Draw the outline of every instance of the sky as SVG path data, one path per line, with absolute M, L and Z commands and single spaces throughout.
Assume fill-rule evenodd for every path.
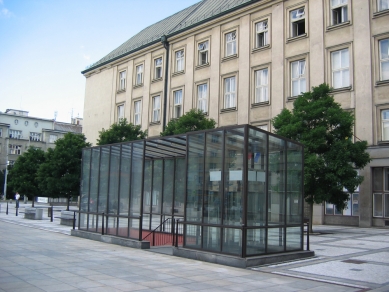
M 71 122 L 71 117 L 83 117 L 83 112 L 85 85 L 85 78 L 81 73 L 85 68 L 103 57 L 146 27 L 200 1 L 201 0 L 0 0 L 0 111 L 4 113 L 6 109 L 15 109 L 29 111 L 29 116 L 56 120 L 62 122 Z

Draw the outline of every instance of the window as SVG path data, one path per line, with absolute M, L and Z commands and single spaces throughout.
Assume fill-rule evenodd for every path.
M 268 125 L 266 124 L 267 125 L 263 125 L 255 126 L 258 128 L 265 131 L 268 131 Z
M 207 113 L 207 104 L 208 84 L 206 83 L 204 84 L 202 84 L 198 85 L 197 89 L 198 105 L 198 109 L 202 111 L 203 113 Z
M 256 48 L 260 48 L 265 46 L 269 44 L 268 35 L 268 21 L 266 20 L 258 23 L 256 23 Z
M 300 60 L 291 63 L 291 91 L 292 97 L 298 96 L 300 94 L 306 91 L 306 61 L 304 60 Z
M 226 57 L 237 54 L 236 53 L 236 31 L 232 31 L 234 32 L 227 33 L 225 36 L 226 50 L 225 55 Z
M 256 71 L 255 72 L 255 98 L 254 102 L 257 103 L 265 102 L 269 101 L 268 90 L 268 69 L 266 68 Z
M 184 70 L 184 50 L 180 50 L 175 53 L 176 57 L 176 72 L 179 72 Z
M 236 78 L 234 77 L 224 78 L 224 107 L 225 109 L 232 108 L 236 107 L 236 101 L 235 103 L 236 95 Z
M 22 145 L 19 145 L 9 144 L 9 154 L 20 155 L 21 153 Z
M 143 64 L 141 65 L 136 66 L 136 80 L 135 85 L 141 85 L 143 81 Z
M 350 198 L 347 202 L 347 207 L 343 210 L 338 210 L 335 205 L 327 202 L 325 204 L 325 214 L 328 215 L 333 215 L 354 216 L 359 216 L 359 193 L 352 193 L 354 194 L 349 194 Z
M 378 168 L 373 168 L 373 217 L 384 217 L 389 218 L 389 167 L 380 167 Z
M 141 101 L 139 100 L 134 102 L 134 125 L 140 125 L 141 123 Z
M 389 80 L 389 39 L 385 39 L 380 41 L 379 42 L 379 47 L 380 53 L 379 51 L 380 61 L 380 80 Z
M 349 62 L 349 51 L 348 49 L 344 49 L 342 50 L 336 51 L 331 53 L 332 69 L 332 85 L 334 89 L 346 87 L 350 86 Z
M 207 41 L 203 42 L 198 44 L 198 65 L 205 65 L 209 63 L 208 59 L 209 51 L 209 42 Z
M 49 143 L 55 143 L 55 142 L 57 139 L 58 138 L 57 135 L 50 135 L 49 138 Z
M 174 118 L 178 118 L 181 117 L 182 113 L 182 90 L 178 90 L 173 92 L 174 103 L 173 116 Z
M 389 110 L 383 110 L 382 113 L 382 141 L 389 141 Z
M 154 60 L 155 66 L 155 74 L 154 78 L 157 79 L 162 78 L 162 58 L 159 58 Z
M 0 128 L 0 137 L 2 137 L 2 128 Z
M 30 141 L 41 141 L 41 133 L 31 132 L 30 133 Z
M 118 105 L 117 108 L 117 122 L 121 122 L 119 121 L 122 120 L 124 117 L 124 105 L 122 104 L 123 105 Z
M 123 71 L 119 73 L 119 90 L 125 90 L 126 88 L 126 71 Z
M 389 0 L 378 0 L 378 11 L 388 10 L 389 8 Z
M 21 139 L 22 137 L 22 131 L 18 130 L 11 130 L 10 128 L 9 133 L 9 138 L 16 139 Z
M 159 122 L 160 120 L 160 96 L 158 95 L 159 96 L 154 96 L 152 99 L 152 122 Z
M 348 21 L 348 8 L 347 4 L 348 0 L 331 0 L 331 7 L 332 21 L 332 25 L 336 25 Z
M 291 27 L 291 37 L 295 37 L 306 34 L 305 33 L 305 7 L 290 11 Z

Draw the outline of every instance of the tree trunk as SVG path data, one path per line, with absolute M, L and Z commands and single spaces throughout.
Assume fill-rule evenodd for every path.
M 310 211 L 309 226 L 309 232 L 312 233 L 313 231 L 313 203 L 314 202 L 310 203 Z
M 69 200 L 70 196 L 68 194 L 67 199 L 67 207 L 66 211 L 69 211 L 69 202 L 70 198 Z
M 32 207 L 34 207 L 35 197 L 36 196 L 33 196 L 32 201 Z

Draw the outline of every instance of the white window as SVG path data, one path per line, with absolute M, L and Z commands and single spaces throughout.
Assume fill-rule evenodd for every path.
M 134 125 L 140 125 L 141 123 L 141 101 L 139 100 L 140 101 L 135 101 L 134 104 Z
M 10 129 L 9 132 L 9 138 L 16 139 L 21 139 L 22 137 L 22 131 L 18 130 L 14 130 Z
M 123 105 L 118 105 L 117 108 L 117 122 L 121 122 L 119 121 L 122 120 L 124 117 L 124 105 L 122 104 Z
M 382 113 L 382 141 L 389 141 L 389 110 L 383 110 Z M 388 178 L 389 180 L 389 177 Z
M 332 67 L 332 86 L 336 89 L 350 86 L 349 60 L 349 51 L 348 49 L 345 49 L 337 51 L 331 53 Z
M 389 0 L 378 0 L 378 11 L 388 10 L 389 8 Z
M 162 78 L 162 58 L 157 58 L 159 59 L 155 59 L 155 74 L 154 78 L 157 79 Z
M 160 120 L 160 96 L 154 96 L 152 99 L 152 107 L 153 105 L 152 111 L 153 109 L 152 116 L 152 122 L 159 122 Z
M 49 137 L 49 143 L 55 143 L 55 142 L 58 138 L 58 136 L 56 135 L 52 135 L 52 133 Z
M 227 57 L 236 54 L 236 31 L 235 31 L 228 33 L 225 35 L 226 49 L 225 56 Z
M 236 78 L 234 77 L 224 78 L 224 107 L 225 109 L 232 108 L 236 107 Z
M 255 103 L 265 102 L 269 100 L 268 91 L 268 69 L 266 68 L 267 69 L 262 69 L 255 72 Z
M 293 9 L 290 13 L 291 29 L 291 37 L 296 37 L 305 34 L 305 7 L 294 10 Z
M 291 63 L 291 93 L 293 97 L 298 95 L 306 91 L 306 61 L 304 60 L 300 60 Z
M 203 65 L 208 64 L 209 46 L 209 42 L 207 41 L 203 42 L 198 44 L 198 63 L 199 65 Z
M 266 20 L 256 24 L 256 48 L 260 48 L 265 46 L 269 44 L 268 35 L 268 21 Z
M 348 20 L 348 8 L 347 4 L 348 0 L 331 0 L 331 7 L 332 21 L 332 25 L 341 24 L 339 23 L 347 22 Z
M 389 39 L 384 39 L 379 42 L 380 58 L 380 80 L 389 80 Z
M 136 80 L 135 84 L 138 85 L 142 84 L 143 80 L 143 64 L 136 67 Z
M 21 153 L 22 145 L 19 145 L 9 144 L 9 154 L 20 155 Z
M 125 90 L 126 86 L 126 71 L 123 71 L 119 73 L 119 90 Z
M 41 133 L 31 132 L 30 133 L 30 141 L 41 141 Z
M 182 90 L 178 90 L 173 92 L 174 104 L 173 116 L 174 118 L 178 118 L 181 117 L 182 113 Z
M 207 104 L 208 84 L 206 83 L 204 84 L 202 84 L 198 85 L 197 95 L 198 97 L 198 109 L 202 111 L 203 113 L 207 113 Z
M 175 53 L 176 57 L 176 72 L 179 72 L 184 70 L 184 50 L 180 50 Z

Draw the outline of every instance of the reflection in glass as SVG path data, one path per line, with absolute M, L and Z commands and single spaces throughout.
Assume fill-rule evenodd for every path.
M 115 146 L 111 146 L 111 155 L 110 153 L 111 159 L 110 163 L 109 186 L 109 195 L 108 212 L 110 214 L 117 214 L 118 212 L 118 192 L 119 178 L 120 156 L 120 145 L 113 145 Z
M 168 159 L 164 161 L 164 172 L 163 170 L 164 175 L 163 194 L 163 214 L 172 214 L 172 210 L 173 206 L 172 207 L 173 197 L 173 182 L 171 178 L 171 175 L 174 171 L 174 160 L 172 159 Z
M 286 214 L 287 224 L 297 224 L 301 223 L 302 219 L 302 187 L 303 165 L 303 159 L 302 146 L 289 142 L 287 144 L 287 187 Z
M 223 231 L 223 240 L 222 251 L 229 254 L 241 255 L 242 251 L 242 233 L 241 229 L 224 228 Z
M 103 212 L 107 212 L 108 187 L 109 175 L 109 164 L 110 152 L 110 148 L 109 146 L 107 147 L 102 147 L 101 150 L 100 172 L 100 176 L 99 178 L 100 184 L 99 188 L 98 207 L 98 211 L 99 213 Z
M 273 252 L 280 252 L 284 250 L 284 240 L 283 242 L 284 234 L 284 228 L 280 227 L 281 228 L 269 228 L 268 231 L 268 253 Z
M 266 230 L 262 228 L 260 229 L 248 229 L 247 232 L 246 255 L 255 255 L 265 253 L 266 232 Z
M 143 212 L 146 213 L 150 213 L 151 209 L 151 192 L 152 172 L 152 162 L 151 160 L 147 160 L 145 161 L 144 174 L 144 181 L 143 200 Z
M 122 145 L 121 163 L 120 174 L 120 183 L 119 214 L 122 215 L 128 215 L 129 200 L 130 192 L 130 183 L 131 161 L 131 144 L 127 144 L 129 145 Z M 128 224 L 127 222 L 127 226 L 128 228 Z
M 184 214 L 185 191 L 185 177 L 181 174 L 185 173 L 185 159 L 183 158 L 177 158 L 176 161 L 175 183 L 175 189 L 174 194 L 175 198 L 174 205 L 174 214 L 181 216 L 185 215 Z M 171 176 L 169 175 L 170 179 L 171 181 Z M 169 174 L 169 173 L 164 172 L 166 173 L 164 174 Z
M 218 227 L 208 227 L 204 226 L 203 245 L 204 250 L 220 251 L 220 228 Z
M 90 170 L 91 149 L 84 149 L 82 153 L 82 172 L 81 187 L 80 206 L 80 210 L 83 211 L 88 211 L 88 201 L 89 191 L 90 171 Z
M 88 217 L 88 230 L 94 232 L 96 232 L 97 226 L 98 224 L 97 219 L 97 215 L 91 214 L 89 214 Z
M 201 226 L 195 225 L 185 225 L 185 240 L 184 245 L 188 247 L 197 248 L 201 248 L 202 236 L 201 230 Z
M 302 248 L 302 228 L 300 227 L 287 227 L 286 230 L 286 250 L 298 250 Z
M 133 150 L 131 170 L 131 188 L 130 211 L 130 216 L 140 216 L 141 199 L 142 185 L 142 181 L 143 159 L 143 146 L 144 142 L 132 143 Z
M 139 226 L 140 220 L 138 219 L 134 219 L 130 218 L 129 231 L 129 237 L 133 239 L 139 239 Z
M 118 236 L 124 237 L 128 237 L 128 218 L 119 218 L 118 227 Z
M 153 180 L 152 194 L 151 203 L 152 209 L 152 213 L 156 213 L 160 214 L 161 212 L 162 198 L 162 179 L 163 171 L 162 173 L 163 167 L 163 161 L 161 160 L 154 160 L 153 165 L 153 175 L 152 182 Z
M 106 234 L 115 235 L 117 234 L 117 218 L 118 217 L 108 216 L 106 218 L 106 228 L 105 230 Z
M 97 202 L 98 194 L 99 180 L 97 179 L 99 174 L 100 153 L 100 148 L 94 148 L 92 151 L 91 173 L 90 190 L 89 207 L 89 211 L 92 212 L 97 212 Z

